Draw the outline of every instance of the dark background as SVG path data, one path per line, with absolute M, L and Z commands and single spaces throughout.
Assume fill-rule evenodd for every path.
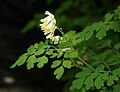
M 45 10 L 50 10 L 55 11 L 59 7 L 62 7 L 63 9 L 69 6 L 64 6 L 64 7 L 60 4 L 62 4 L 64 0 L 53 0 L 52 4 L 48 6 L 45 2 L 49 0 L 36 0 L 36 2 L 33 1 L 35 0 L 0 0 L 0 90 L 3 89 L 10 90 L 7 92 L 26 92 L 28 91 L 23 91 L 27 88 L 31 90 L 27 92 L 61 92 L 65 82 L 63 82 L 56 80 L 53 74 L 53 70 L 50 69 L 50 65 L 49 64 L 43 68 L 39 69 L 36 67 L 30 70 L 26 70 L 26 65 L 20 66 L 22 67 L 17 67 L 13 69 L 10 69 L 10 67 L 17 59 L 21 54 L 25 53 L 27 48 L 32 44 L 42 41 L 44 37 L 42 32 L 41 32 L 39 27 L 35 27 L 31 30 L 30 30 L 26 33 L 22 34 L 20 30 L 28 23 L 28 21 L 33 19 L 34 18 L 34 14 L 38 12 L 45 12 Z M 65 21 L 61 19 L 61 20 L 63 24 L 60 23 L 63 28 L 65 29 L 69 29 L 68 26 L 75 29 L 79 29 L 83 28 L 87 25 L 92 23 L 92 22 L 100 20 L 104 15 L 105 14 L 109 11 L 116 8 L 120 3 L 120 1 L 118 0 L 92 0 L 87 3 L 85 2 L 81 3 L 81 10 L 78 10 L 79 5 L 79 3 L 77 8 L 76 9 L 73 5 L 70 9 L 66 10 L 68 12 L 63 11 L 62 13 L 57 13 L 57 14 L 61 16 L 64 14 L 67 14 L 63 16 L 68 16 L 69 19 L 73 19 L 72 23 L 68 22 Z M 15 79 L 15 82 L 11 83 L 12 84 L 5 83 L 3 79 L 7 76 L 9 76 Z M 74 23 L 75 17 L 77 21 L 77 18 L 76 16 L 81 17 L 82 21 L 79 21 L 77 25 L 75 20 L 75 22 Z M 24 90 L 22 91 L 18 91 L 22 89 L 24 88 Z M 86 8 L 86 6 L 84 5 L 91 6 Z M 79 14 L 75 13 L 72 12 L 79 12 Z M 15 90 L 16 88 L 20 88 L 16 91 Z M 86 0 L 80 0 L 83 1 L 88 1 Z M 60 12 L 60 8 L 58 10 Z M 56 18 L 60 18 L 59 16 Z M 65 24 L 70 23 L 67 25 Z
M 26 50 L 30 45 L 40 41 L 41 40 L 40 37 L 42 32 L 40 32 L 38 28 L 35 29 L 25 34 L 21 34 L 20 29 L 25 26 L 27 22 L 33 18 L 34 13 L 38 12 L 39 11 L 45 11 L 46 6 L 45 5 L 43 0 L 39 1 L 31 6 L 27 3 L 29 2 L 25 0 L 0 0 L 0 88 L 6 88 L 11 87 L 11 90 L 13 90 L 17 87 L 23 87 L 23 88 L 27 87 L 28 89 L 30 86 L 32 91 L 28 91 L 31 92 L 61 92 L 61 87 L 59 82 L 53 77 L 52 72 L 51 72 L 49 67 L 46 67 L 42 69 L 35 68 L 30 70 L 27 70 L 25 65 L 24 65 L 21 67 L 17 67 L 14 69 L 10 69 L 10 67 L 17 59 L 20 55 L 26 51 Z M 15 78 L 15 82 L 11 84 L 8 84 L 3 81 L 3 78 L 7 76 L 9 76 Z M 14 91 L 10 91 L 8 92 L 12 92 Z M 16 91 L 14 92 L 18 92 L 20 91 Z M 2 92 L 1 90 L 0 92 Z M 23 90 L 22 92 L 24 92 Z M 26 90 L 25 92 L 27 92 Z M 41 90 L 43 91 L 40 91 Z

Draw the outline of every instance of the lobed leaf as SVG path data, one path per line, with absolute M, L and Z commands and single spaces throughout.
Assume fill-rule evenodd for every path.
M 98 76 L 95 80 L 94 85 L 95 85 L 97 89 L 99 89 L 104 86 L 104 83 L 100 76 Z
M 29 54 L 29 55 L 33 54 L 36 50 L 32 44 L 27 50 L 27 51 Z
M 52 55 L 54 50 L 52 49 L 48 49 L 50 50 L 46 51 L 47 56 L 48 55 Z
M 37 56 L 42 54 L 46 51 L 44 49 L 40 49 L 33 54 Z
M 117 51 L 118 50 L 120 49 L 120 42 L 118 42 L 118 43 L 114 45 L 114 47 Z
M 24 53 L 26 54 L 21 55 L 18 59 L 10 68 L 14 68 L 16 65 L 20 66 L 24 64 L 28 56 L 28 53 Z
M 54 68 L 60 65 L 61 64 L 61 60 L 56 60 L 56 62 L 55 60 L 51 66 L 51 68 Z
M 44 65 L 45 64 L 48 62 L 48 58 L 46 56 L 41 56 L 43 57 L 39 57 L 37 60 L 38 62 L 37 66 L 38 68 L 42 68 Z
M 31 56 L 30 56 L 26 62 L 27 62 L 27 69 L 30 69 L 34 67 L 34 63 L 37 61 L 35 56 L 33 55 Z
M 72 62 L 69 60 L 64 60 L 63 63 L 62 63 L 65 68 L 71 68 L 71 66 Z
M 71 85 L 70 90 L 79 89 L 81 89 L 84 83 L 85 77 L 77 79 L 72 82 L 72 87 Z
M 114 84 L 114 82 L 112 78 L 111 77 L 110 75 L 109 78 L 107 82 L 107 85 L 110 86 Z
M 58 56 L 60 54 L 56 53 L 53 53 L 50 57 L 50 58 L 54 58 Z
M 74 58 L 78 57 L 78 52 L 72 52 L 70 53 L 65 53 L 64 57 L 67 58 Z
M 59 80 L 62 76 L 64 72 L 64 70 L 63 66 L 62 66 L 58 68 L 54 71 L 54 75 L 56 75 L 56 78 Z
M 92 76 L 88 76 L 85 80 L 84 85 L 85 83 L 86 87 L 87 90 L 91 88 L 89 87 L 93 87 L 93 77 Z
M 118 75 L 120 78 L 120 68 L 118 68 L 112 71 L 113 76 L 114 75 Z
M 85 77 L 91 74 L 92 71 L 88 68 L 85 68 L 83 71 L 79 72 L 75 75 L 75 78 L 80 78 Z

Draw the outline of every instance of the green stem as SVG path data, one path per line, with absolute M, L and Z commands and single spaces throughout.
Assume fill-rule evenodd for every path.
M 102 60 L 103 65 L 105 65 L 108 69 L 111 74 L 111 70 L 109 66 L 103 61 Z
M 118 57 L 120 61 L 120 56 L 118 52 L 111 46 L 110 47 L 117 56 L 118 56 Z
M 78 57 L 78 59 L 88 67 L 95 72 L 97 71 L 91 66 L 82 59 L 83 58 Z
M 60 32 L 63 36 L 64 34 L 61 29 L 57 27 L 57 28 Z

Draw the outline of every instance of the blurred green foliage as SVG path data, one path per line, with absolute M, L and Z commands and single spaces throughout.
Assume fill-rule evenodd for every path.
M 118 0 L 113 1 L 115 0 L 59 0 L 61 1 L 57 0 L 46 0 L 42 2 L 45 2 L 45 6 L 48 7 L 48 12 L 49 11 L 53 13 L 54 13 L 55 17 L 57 21 L 57 25 L 60 27 L 62 27 L 67 33 L 67 30 L 74 29 L 78 31 L 80 31 L 85 27 L 93 23 L 94 22 L 96 22 L 102 19 L 105 14 L 109 11 L 109 12 L 117 7 L 120 3 L 120 1 Z M 38 29 L 39 22 L 40 24 L 39 20 L 44 17 L 43 15 L 45 11 L 46 10 L 42 11 L 44 10 L 40 11 L 38 11 L 38 12 L 34 14 L 34 18 L 32 20 L 28 21 L 28 24 L 23 28 L 21 29 L 22 33 L 25 33 L 31 29 L 34 29 L 32 28 L 37 27 Z M 38 3 L 39 0 L 29 0 L 28 3 L 29 5 L 29 2 L 32 8 L 32 4 L 37 3 Z M 54 9 L 52 8 L 49 9 L 49 7 L 53 7 L 53 6 L 56 6 L 55 8 Z M 56 5 L 56 3 L 57 1 L 59 4 L 57 7 Z M 41 5 L 40 6 L 41 8 Z

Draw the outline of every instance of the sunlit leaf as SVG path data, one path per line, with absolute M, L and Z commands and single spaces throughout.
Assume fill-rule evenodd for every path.
M 54 68 L 60 65 L 61 64 L 61 60 L 56 60 L 56 62 L 55 60 L 51 66 L 51 68 Z
M 56 78 L 59 80 L 62 76 L 64 72 L 64 68 L 62 66 L 58 68 L 54 71 L 54 75 L 56 75 Z
M 33 55 L 31 56 L 30 56 L 26 62 L 27 62 L 27 69 L 30 69 L 34 67 L 34 63 L 37 61 L 35 56 Z
M 48 58 L 45 56 L 41 56 L 43 57 L 39 57 L 37 60 L 38 64 L 37 65 L 38 68 L 42 68 L 44 65 L 45 64 L 48 62 Z
M 71 66 L 72 62 L 69 60 L 64 60 L 63 62 L 63 66 L 66 68 L 71 68 Z

